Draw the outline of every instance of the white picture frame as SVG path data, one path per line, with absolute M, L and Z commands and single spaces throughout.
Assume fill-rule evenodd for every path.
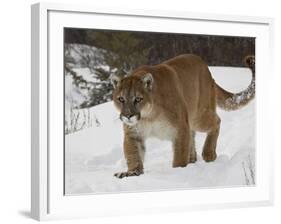
M 265 131 L 270 129 L 271 119 L 268 104 L 270 96 L 270 88 L 273 75 L 271 63 L 273 44 L 273 18 L 221 15 L 184 12 L 179 11 L 175 12 L 150 10 L 105 9 L 87 6 L 41 3 L 32 5 L 32 110 L 32 147 L 31 152 L 32 156 L 31 173 L 32 180 L 31 187 L 31 214 L 34 219 L 41 220 L 122 215 L 174 211 L 185 211 L 189 209 L 198 209 L 254 206 L 269 205 L 273 204 L 273 161 L 272 154 L 273 148 L 269 133 Z M 178 32 L 180 26 L 185 27 L 181 32 L 187 32 L 187 28 L 192 33 L 205 34 L 246 35 L 256 37 L 257 95 L 257 185 L 245 188 L 203 189 L 151 192 L 73 196 L 64 196 L 63 187 L 63 150 L 60 146 L 63 140 L 60 134 L 63 116 L 62 109 L 62 100 L 60 96 L 63 86 L 62 77 L 56 78 L 51 74 L 63 72 L 61 48 L 63 40 L 61 35 L 63 27 L 88 27 L 125 30 L 165 31 Z M 57 54 L 52 54 L 56 48 Z M 62 116 L 53 116 L 60 113 Z

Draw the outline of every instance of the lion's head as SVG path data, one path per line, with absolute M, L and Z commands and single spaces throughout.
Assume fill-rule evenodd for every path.
M 149 114 L 151 110 L 153 102 L 152 96 L 153 78 L 152 73 L 144 73 L 140 75 L 131 75 L 121 79 L 121 78 L 115 75 L 111 76 L 111 81 L 114 87 L 113 96 L 113 100 L 116 107 L 120 113 L 120 120 L 127 125 L 132 126 L 136 124 L 141 119 Z

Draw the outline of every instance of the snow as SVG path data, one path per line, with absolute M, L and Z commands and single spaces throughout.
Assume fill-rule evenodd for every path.
M 73 79 L 71 76 L 67 75 L 66 77 L 65 75 L 65 110 L 68 111 L 69 111 L 72 106 L 74 107 L 79 105 L 87 99 L 87 95 L 86 97 L 77 86 L 73 84 Z
M 255 171 L 255 103 L 253 99 L 251 103 L 237 111 L 229 112 L 218 109 L 218 113 L 221 118 L 221 127 L 217 147 L 218 158 L 213 162 L 207 163 L 202 160 L 201 153 L 205 138 L 205 133 L 197 133 L 196 138 L 196 145 L 198 157 L 198 161 L 194 164 L 190 164 L 184 168 L 172 168 L 172 151 L 171 142 L 154 139 L 149 139 L 146 143 L 147 151 L 144 164 L 144 175 L 120 179 L 113 176 L 115 172 L 126 171 L 126 165 L 122 151 L 123 139 L 122 124 L 112 102 L 105 103 L 91 108 L 90 111 L 95 117 L 99 121 L 98 124 L 74 133 L 65 136 L 65 191 L 67 195 L 130 192 L 167 190 L 201 188 L 246 186 L 254 183 L 254 179 L 250 177 Z M 249 69 L 243 68 L 217 67 L 210 67 L 211 73 L 218 84 L 229 91 L 238 92 L 247 88 L 251 80 L 251 73 Z

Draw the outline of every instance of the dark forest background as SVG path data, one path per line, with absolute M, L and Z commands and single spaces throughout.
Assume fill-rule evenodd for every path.
M 114 73 L 121 76 L 127 74 L 134 69 L 141 65 L 151 65 L 156 64 L 180 54 L 189 53 L 195 54 L 200 56 L 207 62 L 209 66 L 223 66 L 244 67 L 243 59 L 246 55 L 255 55 L 255 38 L 247 37 L 214 36 L 210 35 L 179 34 L 148 32 L 114 31 L 85 29 L 65 28 L 64 32 L 65 52 L 65 75 L 71 75 L 73 79 L 73 84 L 80 88 L 88 91 L 88 99 L 81 103 L 78 107 L 83 108 L 93 106 L 111 100 L 112 87 L 109 80 L 109 76 Z M 88 68 L 92 73 L 96 81 L 92 82 L 86 79 L 78 68 Z

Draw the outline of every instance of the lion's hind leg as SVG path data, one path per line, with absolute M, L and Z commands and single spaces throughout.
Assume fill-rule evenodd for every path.
M 220 120 L 219 116 L 216 113 L 212 115 L 214 116 L 210 116 L 207 118 L 211 120 L 208 121 L 213 125 L 211 125 L 206 138 L 203 148 L 202 156 L 205 161 L 208 162 L 214 161 L 217 157 L 216 151 L 217 141 L 219 135 L 220 125 Z
M 220 119 L 216 112 L 210 111 L 206 111 L 206 112 L 202 114 L 199 120 L 200 120 L 200 124 L 198 124 L 198 131 L 206 132 L 207 136 L 203 147 L 202 155 L 203 159 L 207 162 L 210 162 L 215 160 L 217 156 L 216 152 L 217 140 L 219 135 L 220 125 Z

